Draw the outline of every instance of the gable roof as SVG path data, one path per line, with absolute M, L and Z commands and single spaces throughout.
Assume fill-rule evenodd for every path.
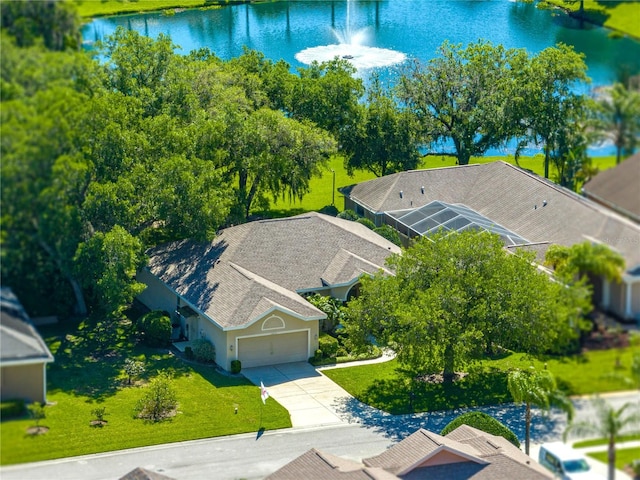
M 53 356 L 32 323 L 20 302 L 9 287 L 1 287 L 0 292 L 0 361 L 3 366 L 48 362 L 53 361 Z
M 622 253 L 629 271 L 640 264 L 640 251 L 637 247 L 637 240 L 640 236 L 640 225 L 594 202 L 527 171 L 501 161 L 491 163 L 401 172 L 340 189 L 342 193 L 356 203 L 380 216 L 386 212 L 421 207 L 435 200 L 452 204 L 462 204 L 536 245 L 543 256 L 546 245 L 559 244 L 568 246 L 585 241 L 601 242 Z
M 420 429 L 379 455 L 356 462 L 312 449 L 287 464 L 266 478 L 270 480 L 324 480 L 397 479 L 410 480 L 414 479 L 445 480 L 509 480 L 516 478 L 524 478 L 532 480 L 546 480 L 554 478 L 552 474 L 504 438 L 495 436 L 465 425 L 444 436 Z
M 374 273 L 383 268 L 387 257 L 401 251 L 398 247 L 361 224 L 317 213 L 310 213 L 283 219 L 256 221 L 228 228 L 222 231 L 213 242 L 201 243 L 190 241 L 175 242 L 149 250 L 149 271 L 190 304 L 226 330 L 246 327 L 272 309 L 284 310 L 297 317 L 309 320 L 324 318 L 325 314 L 302 298 L 298 293 L 320 289 L 325 287 L 355 283 L 361 275 Z
M 121 480 L 174 480 L 173 478 L 168 476 L 145 469 L 145 468 L 138 467 L 118 479 Z
M 613 168 L 600 172 L 583 186 L 583 193 L 588 197 L 630 218 L 636 222 L 640 222 L 640 152 L 621 162 Z
M 313 448 L 293 460 L 272 474 L 267 476 L 265 480 L 312 480 L 316 479 L 320 480 L 394 480 L 398 478 L 383 470 L 365 467 L 361 463 L 345 459 Z

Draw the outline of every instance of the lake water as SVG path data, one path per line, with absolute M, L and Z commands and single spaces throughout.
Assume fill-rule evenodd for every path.
M 192 9 L 169 15 L 156 13 L 97 18 L 83 27 L 83 36 L 88 45 L 113 33 L 119 25 L 153 38 L 162 33 L 169 35 L 183 53 L 206 47 L 224 60 L 240 55 L 244 46 L 263 52 L 266 57 L 273 60 L 283 59 L 295 69 L 314 59 L 332 58 L 335 54 L 350 57 L 359 68 L 359 74 L 364 78 L 375 68 L 383 78 L 391 79 L 404 60 L 415 58 L 426 61 L 433 57 L 444 40 L 465 44 L 483 39 L 507 47 L 524 48 L 532 54 L 561 42 L 572 46 L 585 57 L 592 86 L 613 83 L 620 68 L 635 74 L 640 73 L 640 42 L 626 38 L 611 38 L 607 29 L 581 24 L 559 12 L 537 9 L 533 4 L 501 0 L 403 0 L 369 1 L 361 0 L 317 1 L 285 1 L 229 6 L 208 10 Z

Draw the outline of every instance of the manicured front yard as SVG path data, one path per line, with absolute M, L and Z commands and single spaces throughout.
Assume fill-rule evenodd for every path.
M 630 388 L 620 377 L 629 376 L 633 347 L 631 348 L 589 352 L 583 355 L 564 358 L 550 358 L 545 361 L 535 360 L 523 354 L 512 354 L 499 358 L 485 360 L 466 370 L 470 373 L 464 379 L 448 385 L 412 381 L 410 376 L 404 372 L 396 360 L 384 363 L 337 369 L 330 369 L 323 372 L 355 397 L 366 403 L 393 414 L 398 414 L 495 404 L 512 401 L 506 386 L 506 371 L 512 368 L 527 368 L 531 365 L 543 369 L 545 363 L 555 376 L 561 389 L 571 395 L 580 395 L 625 390 Z M 614 368 L 619 357 L 621 368 Z M 609 375 L 613 372 L 617 373 L 618 377 Z
M 76 335 L 65 334 L 60 327 L 40 328 L 57 360 L 49 367 L 48 380 L 49 388 L 48 401 L 52 404 L 45 408 L 46 416 L 39 424 L 50 428 L 44 435 L 28 435 L 27 428 L 35 425 L 34 419 L 26 418 L 2 422 L 0 436 L 1 464 L 11 464 L 57 458 L 158 444 L 258 431 L 261 427 L 268 430 L 291 427 L 289 413 L 272 398 L 263 405 L 258 388 L 243 377 L 219 374 L 213 367 L 186 363 L 164 350 L 156 350 L 133 344 L 127 335 L 119 335 L 119 343 L 106 348 L 94 342 L 87 341 L 81 326 Z M 178 411 L 174 417 L 155 424 L 134 418 L 134 406 L 143 393 L 146 383 L 159 369 L 171 372 L 179 403 Z M 130 357 L 145 360 L 147 371 L 137 385 L 128 386 L 121 370 L 124 359 Z M 91 427 L 92 409 L 105 406 L 107 425 L 100 427 Z

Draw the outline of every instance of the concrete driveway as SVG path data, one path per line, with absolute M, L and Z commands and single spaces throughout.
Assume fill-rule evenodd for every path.
M 248 368 L 242 370 L 243 375 L 255 384 L 259 386 L 262 381 L 270 396 L 289 411 L 293 427 L 304 427 L 348 423 L 341 418 L 337 408 L 353 398 L 349 393 L 318 371 L 308 361 L 268 366 Z

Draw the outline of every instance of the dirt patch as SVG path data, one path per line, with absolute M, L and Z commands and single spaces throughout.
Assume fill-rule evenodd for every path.
M 108 421 L 104 420 L 93 420 L 89 422 L 91 427 L 101 428 L 106 425 L 107 425 Z
M 49 431 L 49 427 L 43 426 L 32 426 L 27 428 L 27 434 L 33 436 L 42 435 L 48 432 Z

